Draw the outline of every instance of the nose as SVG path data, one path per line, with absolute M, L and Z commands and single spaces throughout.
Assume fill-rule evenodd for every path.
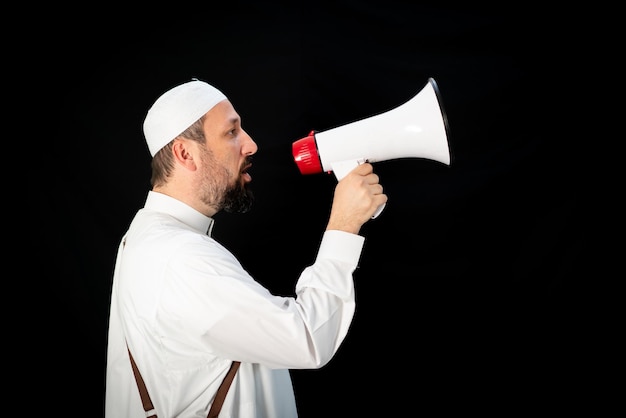
M 248 133 L 244 131 L 244 133 L 243 131 L 245 137 L 242 149 L 243 154 L 246 155 L 251 155 L 255 154 L 258 150 L 258 147 L 256 143 Z

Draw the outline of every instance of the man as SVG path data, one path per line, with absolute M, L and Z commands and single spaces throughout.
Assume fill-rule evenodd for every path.
M 355 310 L 353 274 L 361 254 L 364 238 L 358 232 L 387 198 L 370 163 L 361 164 L 337 184 L 329 218 L 314 264 L 305 268 L 297 280 L 295 297 L 274 296 L 251 277 L 232 254 L 212 238 L 213 217 L 218 211 L 247 212 L 254 198 L 249 190 L 251 159 L 258 146 L 243 128 L 241 118 L 225 95 L 213 86 L 195 79 L 170 89 L 158 98 L 148 112 L 143 125 L 145 138 L 153 159 L 151 185 L 144 207 L 139 210 L 121 241 L 114 271 L 110 315 L 107 361 L 105 414 L 107 418 L 145 417 L 207 417 L 210 409 L 217 406 L 216 395 L 221 384 L 227 381 L 220 417 L 297 417 L 297 407 L 288 369 L 318 369 L 329 362 L 346 336 Z M 141 398 L 139 387 L 144 384 L 150 401 Z M 235 373 L 229 385 L 226 377 L 233 364 Z M 138 369 L 135 377 L 132 360 Z

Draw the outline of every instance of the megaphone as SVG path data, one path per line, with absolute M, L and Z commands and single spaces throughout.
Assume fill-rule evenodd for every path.
M 293 142 L 292 147 L 293 157 L 301 174 L 306 175 L 324 172 L 332 172 L 339 181 L 359 164 L 404 158 L 422 158 L 437 161 L 450 166 L 451 155 L 448 140 L 449 127 L 437 84 L 433 78 L 429 78 L 425 87 L 411 99 L 394 109 L 321 132 L 311 131 L 308 136 Z M 372 218 L 378 217 L 385 205 L 380 206 Z

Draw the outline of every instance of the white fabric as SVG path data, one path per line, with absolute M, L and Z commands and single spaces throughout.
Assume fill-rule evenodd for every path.
M 222 92 L 205 82 L 197 80 L 192 81 L 179 85 L 166 92 L 158 98 L 149 110 L 144 120 L 143 130 L 150 153 L 153 156 L 162 148 L 174 139 L 217 104 L 227 98 Z
M 144 413 L 126 347 L 127 343 L 142 374 L 159 418 L 206 417 L 217 389 L 228 370 L 232 360 L 240 360 L 241 364 L 225 400 L 220 417 L 259 418 L 295 418 L 297 411 L 289 369 L 313 369 L 322 367 L 332 358 L 347 334 L 355 309 L 353 273 L 357 266 L 364 242 L 364 237 L 339 231 L 326 231 L 323 235 L 315 262 L 304 269 L 296 284 L 297 298 L 274 296 L 252 278 L 231 253 L 210 236 L 213 221 L 178 200 L 150 191 L 144 208 L 138 211 L 120 245 L 113 280 L 109 329 L 106 382 L 106 418 L 136 418 Z

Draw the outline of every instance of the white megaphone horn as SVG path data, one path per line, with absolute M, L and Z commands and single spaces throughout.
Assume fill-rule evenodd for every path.
M 451 155 L 448 140 L 449 127 L 441 101 L 437 84 L 433 78 L 429 78 L 425 87 L 411 99 L 403 104 L 386 112 L 321 132 L 311 131 L 309 135 L 292 143 L 293 157 L 301 173 L 305 175 L 326 172 L 333 172 L 339 181 L 355 167 L 364 162 L 373 162 L 404 158 L 422 158 L 437 161 L 450 166 Z M 372 218 L 378 217 L 385 205 L 381 205 Z

